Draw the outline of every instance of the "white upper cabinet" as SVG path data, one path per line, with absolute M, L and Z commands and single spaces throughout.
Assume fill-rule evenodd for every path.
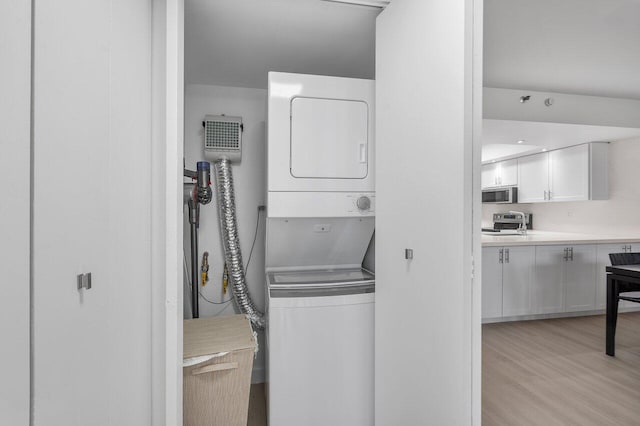
M 483 189 L 487 188 L 505 186 L 514 186 L 518 184 L 518 168 L 517 159 L 513 159 L 494 163 L 486 164 L 482 166 L 481 179 Z
M 548 178 L 549 174 L 548 161 L 548 153 L 542 153 L 518 159 L 518 202 L 522 203 L 539 202 L 547 201 L 548 197 L 548 191 L 549 183 Z
M 517 159 L 514 159 L 505 161 L 498 163 L 499 167 L 499 178 L 501 186 L 513 186 L 518 184 L 518 168 Z
M 589 143 L 524 157 L 518 159 L 518 203 L 575 201 L 608 199 L 608 143 Z
M 496 186 L 496 174 L 495 176 L 496 163 L 486 164 L 482 165 L 481 172 L 481 185 L 482 189 L 488 188 Z
M 549 152 L 549 187 L 548 198 L 552 201 L 580 201 L 589 199 L 589 145 L 579 145 Z

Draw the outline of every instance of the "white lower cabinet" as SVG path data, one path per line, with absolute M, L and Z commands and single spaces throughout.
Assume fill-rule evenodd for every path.
M 534 308 L 535 313 L 555 313 L 562 312 L 564 307 L 564 293 L 562 284 L 564 272 L 565 261 L 563 260 L 566 253 L 566 247 L 562 246 L 539 246 L 535 247 L 535 255 L 534 286 L 533 290 Z
M 519 246 L 517 247 L 484 247 L 483 252 L 483 259 L 482 264 L 483 272 L 482 317 L 486 319 L 499 317 L 531 314 L 531 288 L 535 255 L 534 246 Z
M 595 310 L 596 284 L 596 245 L 580 245 L 558 245 L 536 246 L 536 255 L 533 291 L 534 295 L 534 312 L 542 314 Z
M 482 315 L 483 319 L 543 314 L 556 314 L 568 312 L 590 311 L 606 308 L 606 287 L 605 266 L 609 265 L 608 253 L 616 252 L 633 251 L 633 244 L 575 244 L 569 245 L 514 246 L 483 248 Z M 629 308 L 633 305 L 620 303 L 621 308 Z M 640 252 L 640 242 L 635 247 Z M 640 305 L 634 304 L 636 308 L 640 309 Z
M 535 262 L 535 251 L 533 246 L 516 246 L 512 247 L 505 247 L 504 252 L 503 277 L 503 316 L 526 315 L 533 313 L 532 308 L 532 298 L 533 270 Z
M 612 253 L 639 252 L 640 250 L 640 242 L 636 242 L 632 243 L 597 244 L 596 271 L 596 309 L 606 309 L 606 267 L 611 265 L 609 254 Z M 632 302 L 620 301 L 619 304 L 619 309 L 624 309 L 631 308 L 640 309 L 640 304 Z
M 565 311 L 569 312 L 595 310 L 595 305 L 596 287 L 596 259 L 597 245 L 574 245 L 568 247 L 568 258 L 565 264 L 564 282 L 565 296 Z
M 485 247 L 482 251 L 482 318 L 498 318 L 502 316 L 503 270 L 503 248 L 499 247 Z

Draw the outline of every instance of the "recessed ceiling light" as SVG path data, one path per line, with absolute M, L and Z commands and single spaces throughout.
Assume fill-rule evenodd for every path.
M 526 141 L 523 139 L 519 140 L 518 139 L 517 143 L 520 144 L 524 143 Z
M 548 149 L 544 148 L 543 147 L 542 152 L 546 152 L 547 150 Z

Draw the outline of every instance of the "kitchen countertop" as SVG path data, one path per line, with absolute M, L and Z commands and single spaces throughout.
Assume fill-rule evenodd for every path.
M 490 235 L 483 233 L 481 237 L 482 247 L 510 246 L 544 245 L 567 244 L 585 244 L 608 243 L 628 243 L 640 241 L 640 234 L 635 235 L 596 234 L 574 233 L 529 230 L 526 236 L 518 235 Z

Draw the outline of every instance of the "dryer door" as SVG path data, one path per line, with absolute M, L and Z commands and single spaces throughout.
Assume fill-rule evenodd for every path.
M 292 176 L 298 178 L 363 179 L 368 175 L 368 125 L 369 107 L 366 102 L 359 100 L 345 100 L 303 97 L 294 97 L 291 102 L 291 160 L 290 167 Z

